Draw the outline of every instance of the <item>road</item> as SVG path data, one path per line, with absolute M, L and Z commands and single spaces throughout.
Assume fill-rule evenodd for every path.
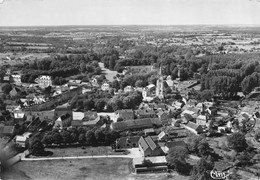
M 105 156 L 107 155 L 102 155 L 100 156 L 81 156 L 65 157 L 55 157 L 39 158 L 21 158 L 21 161 L 38 161 L 55 160 L 64 160 L 81 159 L 87 159 L 104 158 L 132 158 L 132 156 L 130 155 L 111 155 Z
M 138 148 L 131 148 L 133 149 L 129 149 L 129 154 L 125 155 L 102 155 L 86 156 L 79 156 L 63 157 L 50 157 L 34 158 L 26 158 L 25 156 L 21 156 L 21 161 L 38 161 L 55 160 L 63 160 L 80 159 L 84 159 L 101 158 L 131 158 L 142 157 L 142 155 Z

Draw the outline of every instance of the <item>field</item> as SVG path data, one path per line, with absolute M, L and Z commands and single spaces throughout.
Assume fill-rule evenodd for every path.
M 112 71 L 108 69 L 105 68 L 103 63 L 99 63 L 99 65 L 105 75 L 106 79 L 111 82 L 114 80 L 114 76 L 116 76 L 117 72 L 118 71 Z
M 146 180 L 150 180 L 154 179 L 159 180 L 167 180 L 165 179 L 177 180 L 179 179 L 188 180 L 188 177 L 185 177 L 174 174 L 169 179 L 166 174 L 159 174 L 139 175 L 135 175 L 130 173 L 129 167 L 130 159 L 116 158 L 111 158 L 107 159 L 105 158 L 103 159 L 95 159 L 73 160 L 65 160 L 45 161 L 21 162 L 17 164 L 7 173 L 3 173 L 2 179 L 18 179 L 22 180 L 33 179 L 46 179 L 50 180 L 55 179 L 76 179 L 99 180 Z
M 95 155 L 123 155 L 123 153 L 121 152 L 115 152 L 108 146 L 103 146 L 105 147 L 99 146 L 101 147 L 87 147 L 84 149 L 80 148 L 82 147 L 77 147 L 59 148 L 45 148 L 45 151 L 50 151 L 52 155 L 49 157 L 62 157 L 79 156 L 90 156 Z

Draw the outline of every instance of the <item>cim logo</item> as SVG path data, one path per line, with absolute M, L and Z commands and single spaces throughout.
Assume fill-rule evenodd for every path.
M 229 176 L 229 172 L 220 172 L 215 170 L 211 170 L 213 171 L 210 171 L 210 174 L 211 178 L 216 179 L 225 179 Z

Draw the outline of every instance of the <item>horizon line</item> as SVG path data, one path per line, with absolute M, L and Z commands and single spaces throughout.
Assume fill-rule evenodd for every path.
M 0 24 L 0 28 L 15 27 L 58 27 L 75 26 L 257 26 L 255 27 L 259 26 L 260 28 L 260 23 L 258 24 L 114 24 L 116 25 L 108 24 L 98 24 L 78 25 L 74 24 L 54 25 L 13 25 L 1 26 Z

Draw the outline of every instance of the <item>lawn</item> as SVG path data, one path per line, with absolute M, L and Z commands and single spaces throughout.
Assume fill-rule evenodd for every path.
M 53 157 L 61 157 L 80 156 L 105 155 L 123 155 L 123 152 L 114 152 L 110 146 L 101 146 L 97 147 L 87 147 L 84 149 L 81 147 L 75 147 L 53 148 L 45 148 L 45 151 L 50 151 L 50 156 Z
M 55 179 L 72 179 L 103 180 L 150 180 L 154 179 L 159 180 L 164 180 L 168 179 L 175 180 L 183 179 L 184 180 L 188 180 L 189 177 L 184 177 L 174 173 L 171 177 L 167 177 L 167 175 L 158 173 L 159 174 L 138 175 L 134 175 L 130 173 L 129 166 L 130 159 L 118 158 L 104 158 L 102 159 L 94 159 L 72 160 L 64 160 L 42 161 L 32 161 L 30 162 L 24 161 L 17 164 L 7 173 L 3 173 L 2 179 L 18 179 L 22 180 L 33 179 L 46 179 L 50 180 Z

